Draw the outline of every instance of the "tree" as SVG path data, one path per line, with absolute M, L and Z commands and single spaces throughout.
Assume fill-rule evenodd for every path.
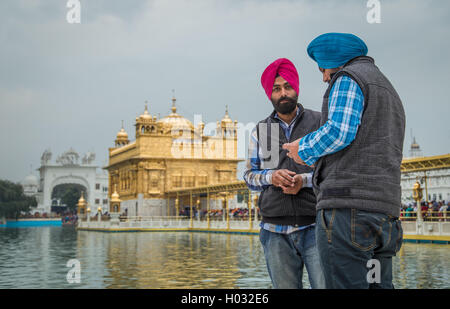
M 60 199 L 62 204 L 63 204 L 67 207 L 63 210 L 73 212 L 77 210 L 77 204 L 82 192 L 86 192 L 86 188 L 78 184 L 61 184 L 53 188 L 52 195 L 52 199 Z M 85 197 L 86 199 L 86 194 Z
M 66 205 L 68 210 L 72 211 L 76 211 L 78 201 L 81 195 L 81 189 L 76 187 L 67 187 L 66 189 L 62 195 L 61 199 L 62 203 Z
M 7 180 L 0 180 L 0 217 L 13 218 L 17 219 L 22 212 L 29 212 L 31 207 L 37 206 L 37 202 L 35 197 L 29 197 L 24 195 L 22 186 Z

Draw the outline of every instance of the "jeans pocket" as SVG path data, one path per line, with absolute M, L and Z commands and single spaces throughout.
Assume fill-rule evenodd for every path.
M 332 231 L 333 223 L 336 213 L 336 209 L 322 209 L 319 214 L 320 216 L 320 223 L 322 227 L 325 231 L 327 235 L 328 241 L 330 244 L 332 240 Z
M 398 236 L 396 240 L 395 249 L 395 253 L 397 253 L 400 249 L 402 245 L 403 241 L 403 231 L 402 227 L 401 222 L 398 218 L 395 222 L 397 227 L 396 231 L 398 234 Z
M 268 234 L 267 236 L 268 232 L 269 231 L 267 231 L 263 228 L 261 228 L 260 231 L 259 235 L 260 241 L 263 247 L 265 247 L 265 245 L 267 240 Z
M 377 217 L 380 215 L 376 214 L 367 212 L 363 212 L 356 209 L 351 209 L 351 237 L 352 245 L 360 249 L 360 250 L 367 251 L 373 249 L 376 245 L 377 236 L 377 232 L 381 233 L 382 226 L 379 223 L 379 218 L 372 218 L 372 216 Z

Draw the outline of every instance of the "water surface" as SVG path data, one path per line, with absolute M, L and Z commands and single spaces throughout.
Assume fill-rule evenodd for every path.
M 124 233 L 108 233 L 81 231 L 65 227 L 39 227 L 35 228 L 0 228 L 0 288 L 247 288 L 254 289 L 272 287 L 267 271 L 263 252 L 257 235 L 248 235 L 174 232 Z M 394 284 L 396 288 L 450 288 L 450 247 L 446 245 L 404 243 L 400 252 L 393 262 Z M 81 270 L 81 283 L 68 284 L 66 277 L 70 268 L 66 265 L 70 259 L 80 260 Z M 309 287 L 306 273 L 304 277 L 304 287 Z

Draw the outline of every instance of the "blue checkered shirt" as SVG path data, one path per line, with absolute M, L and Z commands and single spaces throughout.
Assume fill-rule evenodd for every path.
M 248 156 L 244 173 L 244 179 L 248 187 L 253 191 L 258 191 L 260 192 L 272 184 L 272 175 L 275 170 L 271 169 L 261 169 L 261 162 L 260 157 L 262 156 L 262 152 L 259 146 L 256 127 L 252 131 L 250 137 L 248 151 Z M 289 140 L 293 127 L 296 122 L 301 111 L 301 108 L 297 108 L 297 112 L 296 116 L 289 125 L 279 118 L 276 113 L 274 117 L 280 120 L 280 126 L 283 130 L 286 137 Z M 312 173 L 305 174 L 302 174 L 304 182 L 302 187 L 312 187 Z
M 258 140 L 256 129 L 256 126 L 251 133 L 249 144 L 246 168 L 244 172 L 244 179 L 248 187 L 253 191 L 262 191 L 266 188 L 272 185 L 272 173 L 275 171 L 271 169 L 261 169 L 261 162 L 260 158 L 262 155 Z M 309 227 L 309 226 L 296 227 L 288 225 L 277 225 L 261 222 L 260 226 L 265 229 L 272 232 L 287 234 Z M 297 113 L 294 119 L 288 124 L 281 120 L 276 113 L 274 117 L 280 120 L 280 126 L 283 130 L 286 137 L 289 140 L 293 127 L 297 120 L 299 115 L 302 110 L 301 107 L 297 109 Z M 312 187 L 312 173 L 307 173 L 302 175 L 303 181 L 303 187 Z
M 312 165 L 321 157 L 340 151 L 349 145 L 355 139 L 359 125 L 361 124 L 361 120 L 364 107 L 364 96 L 361 89 L 355 81 L 348 76 L 343 75 L 336 80 L 330 92 L 329 101 L 329 110 L 327 122 L 317 130 L 305 136 L 300 140 L 298 153 L 301 159 L 308 165 Z

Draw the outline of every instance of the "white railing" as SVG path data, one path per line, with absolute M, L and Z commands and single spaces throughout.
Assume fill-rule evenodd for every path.
M 80 221 L 78 226 L 82 228 L 107 229 L 111 228 L 124 229 L 131 229 L 135 228 L 142 229 L 190 229 L 188 228 L 197 229 L 202 229 L 221 230 L 225 229 L 236 230 L 252 230 L 259 229 L 259 221 L 252 221 L 230 218 L 229 223 L 225 220 L 219 220 L 216 218 L 213 220 L 209 220 L 209 228 L 208 225 L 208 221 L 205 217 L 200 220 L 193 218 L 178 216 L 180 217 L 154 216 L 131 216 L 127 217 L 121 217 L 118 226 L 112 226 L 110 221 L 98 221 L 94 220 L 86 221 Z
M 141 229 L 180 230 L 200 229 L 213 231 L 216 230 L 231 230 L 250 231 L 254 232 L 259 230 L 260 221 L 248 221 L 230 217 L 229 222 L 215 218 L 215 220 L 209 220 L 209 224 L 205 217 L 200 220 L 197 218 L 181 217 L 171 217 L 143 216 L 133 217 L 129 217 L 121 217 L 119 222 L 115 225 L 110 221 L 99 221 L 95 220 L 85 221 L 80 221 L 78 227 L 83 228 L 105 230 L 112 229 L 116 230 Z M 403 231 L 405 235 L 450 236 L 450 222 L 444 221 L 414 221 L 402 220 Z

